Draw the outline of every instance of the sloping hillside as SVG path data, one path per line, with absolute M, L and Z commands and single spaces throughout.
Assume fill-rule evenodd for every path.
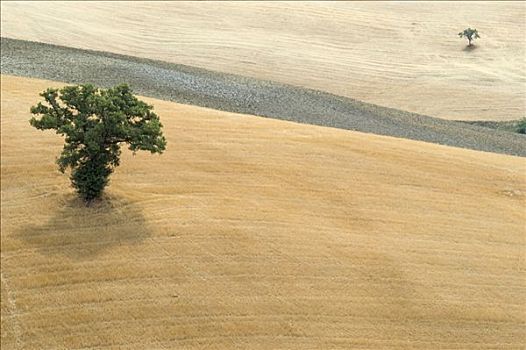
M 269 117 L 284 120 L 410 139 L 488 152 L 493 152 L 526 157 L 526 136 L 510 131 L 497 130 L 456 121 L 445 120 L 365 103 L 357 100 L 323 92 L 244 76 L 220 73 L 204 69 L 158 61 L 97 51 L 92 51 L 1 37 L 1 70 L 3 74 L 26 77 L 61 81 L 73 84 L 90 83 L 97 86 L 108 87 L 125 82 L 142 95 L 169 101 L 238 113 Z
M 251 349 L 350 349 L 518 349 L 523 345 L 526 297 L 524 248 L 525 244 L 526 164 L 522 158 L 459 149 L 411 141 L 222 112 L 149 99 L 162 119 L 169 145 L 162 157 L 125 152 L 103 202 L 86 209 L 75 198 L 64 175 L 59 174 L 53 162 L 61 149 L 61 139 L 51 132 L 40 133 L 28 125 L 28 108 L 38 100 L 38 91 L 59 83 L 2 76 L 1 127 L 1 178 L 2 349 L 160 349 L 164 348 Z
M 486 120 L 506 120 L 525 117 L 526 51 L 526 2 L 414 2 L 174 2 L 170 3 L 150 2 L 111 2 L 2 2 L 2 36 L 156 59 L 313 88 L 380 105 L 447 119 Z M 482 36 L 476 50 L 465 50 L 466 42 L 458 38 L 457 33 L 469 26 L 477 28 Z

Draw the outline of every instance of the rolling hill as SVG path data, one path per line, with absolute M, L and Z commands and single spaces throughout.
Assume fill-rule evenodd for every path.
M 379 105 L 446 119 L 479 120 L 507 120 L 523 118 L 526 114 L 524 100 L 526 77 L 526 3 L 501 1 L 415 2 L 182 2 L 144 2 L 127 2 L 125 7 L 119 2 L 1 2 L 1 29 L 3 37 L 43 42 L 71 47 L 104 51 L 189 65 L 227 73 L 233 73 L 316 89 Z M 475 50 L 465 50 L 465 42 L 456 34 L 469 26 L 477 28 L 482 36 Z
M 509 130 L 497 130 L 463 122 L 446 120 L 379 106 L 315 90 L 237 75 L 220 73 L 204 69 L 129 56 L 79 49 L 1 37 L 1 70 L 3 74 L 60 81 L 74 84 L 89 83 L 103 87 L 109 87 L 125 82 L 142 95 L 179 103 L 194 105 L 231 112 L 268 117 L 277 119 L 417 140 L 451 146 L 526 157 L 526 137 Z M 500 127 L 506 124 L 516 124 L 516 121 L 506 122 L 492 122 Z
M 54 160 L 61 150 L 62 140 L 50 131 L 42 133 L 28 126 L 29 107 L 37 101 L 40 90 L 63 83 L 1 75 L 1 255 L 2 349 L 163 349 L 172 348 L 199 349 L 329 349 L 518 349 L 524 346 L 526 293 L 525 275 L 526 165 L 523 158 L 461 149 L 408 140 L 231 113 L 146 98 L 160 115 L 168 142 L 168 150 L 161 156 L 123 152 L 122 164 L 114 174 L 104 200 L 90 207 L 83 207 L 69 187 L 68 178 L 57 171 Z

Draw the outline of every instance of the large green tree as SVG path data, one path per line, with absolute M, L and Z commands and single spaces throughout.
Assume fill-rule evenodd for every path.
M 154 153 L 163 153 L 167 144 L 161 130 L 162 126 L 158 116 L 152 111 L 153 107 L 136 98 L 129 87 L 124 84 L 108 89 L 101 89 L 87 84 L 76 86 L 67 86 L 61 89 L 49 88 L 40 94 L 44 100 L 31 108 L 31 113 L 36 115 L 29 120 L 31 125 L 39 130 L 53 129 L 59 134 L 65 136 L 65 142 L 63 150 L 57 161 L 60 170 L 63 174 L 67 168 L 71 168 L 71 178 L 72 184 L 82 198 L 88 202 L 100 196 L 108 183 L 110 175 L 119 164 L 121 152 L 121 144 L 127 144 L 131 151 L 145 150 Z

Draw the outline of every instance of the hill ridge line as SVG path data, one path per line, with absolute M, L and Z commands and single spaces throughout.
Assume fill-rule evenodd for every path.
M 372 104 L 322 91 L 237 75 L 217 72 L 185 65 L 100 51 L 88 50 L 1 37 L 1 73 L 73 83 L 92 83 L 106 88 L 125 81 L 139 94 L 165 100 L 231 112 L 247 114 L 302 123 L 357 131 L 489 152 L 526 157 L 526 137 L 506 131 L 496 130 L 455 121 L 450 121 Z

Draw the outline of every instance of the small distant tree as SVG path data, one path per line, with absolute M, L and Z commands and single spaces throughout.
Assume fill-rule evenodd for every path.
M 477 29 L 467 28 L 462 32 L 458 33 L 458 34 L 460 38 L 465 37 L 468 41 L 468 46 L 472 46 L 472 41 L 475 39 L 480 38 Z
M 31 108 L 31 113 L 36 115 L 30 119 L 30 124 L 39 130 L 54 129 L 56 133 L 65 136 L 65 144 L 57 163 L 62 174 L 68 167 L 72 169 L 70 178 L 73 186 L 82 198 L 88 203 L 101 195 L 115 167 L 119 165 L 121 152 L 120 145 L 126 143 L 131 151 L 144 150 L 160 154 L 165 150 L 166 141 L 161 131 L 162 127 L 158 116 L 152 111 L 153 107 L 137 99 L 127 85 L 123 84 L 106 90 L 88 85 L 68 86 L 59 90 L 50 88 L 40 94 L 44 99 L 44 103 L 40 102 Z
M 526 134 L 526 118 L 522 118 L 517 124 L 516 131 L 517 129 L 517 132 L 522 134 Z

